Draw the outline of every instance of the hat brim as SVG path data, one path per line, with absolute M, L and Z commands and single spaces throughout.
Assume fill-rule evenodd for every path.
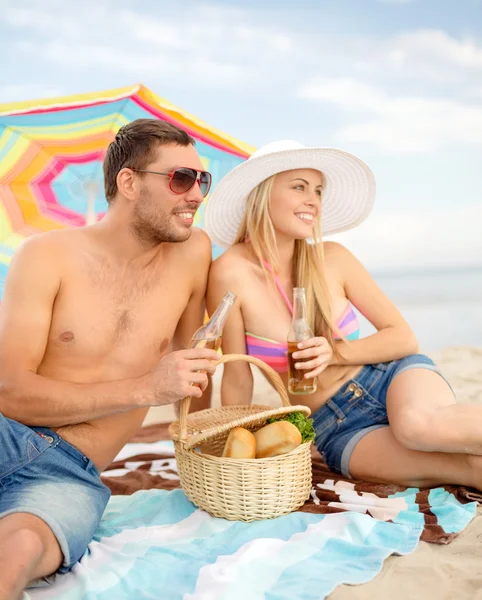
M 373 173 L 365 163 L 356 156 L 342 150 L 331 148 L 301 148 L 297 149 L 279 151 L 251 158 L 236 167 L 221 179 L 210 195 L 205 210 L 205 229 L 213 242 L 219 246 L 227 248 L 233 245 L 245 212 L 247 199 L 252 190 L 266 179 L 278 173 L 289 170 L 308 168 L 322 172 L 325 178 L 322 200 L 322 227 L 323 235 L 338 233 L 352 228 L 364 221 L 370 212 L 374 202 L 376 187 Z

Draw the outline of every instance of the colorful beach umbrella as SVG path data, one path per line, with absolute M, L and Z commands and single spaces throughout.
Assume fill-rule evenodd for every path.
M 189 132 L 196 140 L 196 146 L 206 169 L 213 174 L 213 186 L 227 172 L 248 157 L 255 149 L 210 126 L 158 96 L 142 85 L 60 98 L 0 105 L 0 298 L 9 262 L 15 249 L 26 236 L 63 227 L 76 227 L 101 218 L 107 207 L 103 189 L 102 161 L 107 147 L 122 125 L 139 118 L 156 118 L 174 123 Z M 198 212 L 196 225 L 202 226 L 203 208 Z M 215 255 L 220 251 L 215 248 Z

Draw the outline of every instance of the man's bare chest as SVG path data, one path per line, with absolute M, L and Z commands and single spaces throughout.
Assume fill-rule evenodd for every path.
M 54 307 L 48 343 L 48 354 L 64 361 L 124 363 L 131 364 L 154 359 L 166 351 L 190 297 L 190 282 L 181 276 L 170 280 L 144 281 L 137 279 L 116 280 L 112 278 L 99 282 L 89 277 L 79 278 L 66 283 L 59 293 Z

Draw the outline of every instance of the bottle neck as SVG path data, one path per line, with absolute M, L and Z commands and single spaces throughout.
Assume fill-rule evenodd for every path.
M 236 299 L 236 295 L 230 292 L 227 292 L 224 297 L 207 323 L 194 334 L 194 339 L 216 338 L 221 336 L 223 329 L 231 308 Z
M 213 314 L 209 322 L 217 330 L 221 333 L 232 305 L 231 301 L 224 298 Z
M 303 320 L 307 320 L 307 315 L 306 300 L 304 288 L 295 288 L 293 295 L 293 321 Z

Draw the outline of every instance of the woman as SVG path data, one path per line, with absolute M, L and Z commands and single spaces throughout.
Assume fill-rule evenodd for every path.
M 211 312 L 228 289 L 239 296 L 223 332 L 223 352 L 254 354 L 277 369 L 287 387 L 286 337 L 291 323 L 292 287 L 304 287 L 314 337 L 303 342 L 295 357 L 308 378 L 317 377 L 318 388 L 315 394 L 292 397 L 293 404 L 305 403 L 312 411 L 318 448 L 330 468 L 349 477 L 419 487 L 450 483 L 482 488 L 482 406 L 457 404 L 452 390 L 430 358 L 418 352 L 417 340 L 406 321 L 356 258 L 339 243 L 320 241 L 320 236 L 353 228 L 367 218 L 376 195 L 373 174 L 359 158 L 337 149 L 306 148 L 294 142 L 276 142 L 263 148 L 220 180 L 209 200 L 205 212 L 206 230 L 214 242 L 229 249 L 213 263 L 208 289 L 208 308 Z M 225 365 L 222 387 L 222 404 L 239 404 L 251 401 L 253 382 L 249 364 L 238 362 Z M 355 307 L 376 327 L 376 333 L 359 340 Z

